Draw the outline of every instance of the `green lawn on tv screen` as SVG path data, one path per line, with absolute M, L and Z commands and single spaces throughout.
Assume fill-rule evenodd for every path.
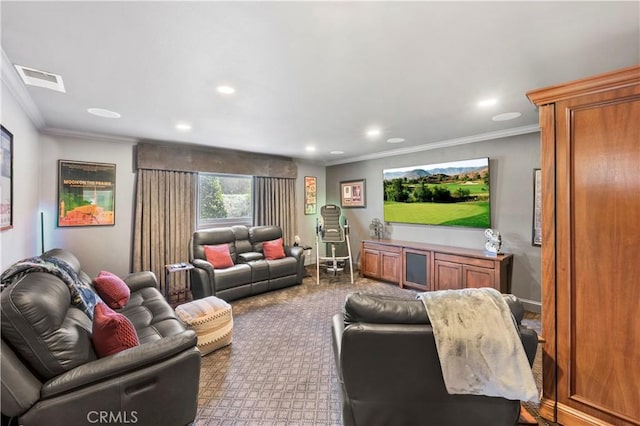
M 489 201 L 454 203 L 402 203 L 389 201 L 385 201 L 384 206 L 384 221 L 391 222 L 440 225 L 474 227 L 479 228 L 487 228 L 490 226 Z

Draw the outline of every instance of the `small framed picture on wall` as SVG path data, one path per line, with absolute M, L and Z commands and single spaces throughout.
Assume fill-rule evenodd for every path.
M 0 155 L 0 230 L 6 230 L 13 228 L 13 135 L 3 126 L 1 126 Z
M 365 179 L 359 179 L 361 180 L 345 181 L 340 182 L 341 206 L 344 207 L 360 207 L 362 208 L 366 207 L 366 194 Z
M 317 213 L 317 178 L 312 176 L 305 176 L 304 203 L 304 211 L 305 215 L 312 215 Z

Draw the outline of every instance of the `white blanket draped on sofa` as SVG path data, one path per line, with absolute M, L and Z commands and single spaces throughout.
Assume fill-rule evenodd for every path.
M 489 288 L 449 290 L 428 292 L 417 294 L 425 305 L 432 326 L 447 391 L 451 394 L 470 394 L 502 397 L 511 400 L 538 402 L 538 391 L 512 315 L 509 307 L 497 290 Z

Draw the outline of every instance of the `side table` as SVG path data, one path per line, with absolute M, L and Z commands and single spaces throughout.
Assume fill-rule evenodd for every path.
M 167 301 L 171 304 L 170 297 L 171 296 L 170 291 L 171 287 L 170 282 L 170 274 L 175 272 L 184 271 L 188 271 L 195 268 L 192 264 L 184 262 L 180 263 L 165 265 L 165 279 L 164 296 Z M 188 272 L 186 276 L 185 289 L 185 302 L 186 300 L 186 293 L 189 288 L 189 276 Z

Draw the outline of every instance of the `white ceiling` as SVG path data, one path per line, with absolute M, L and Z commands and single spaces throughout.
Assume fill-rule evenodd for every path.
M 524 95 L 526 91 L 640 63 L 640 2 L 211 2 L 80 2 L 0 2 L 3 60 L 63 76 L 66 94 L 31 86 L 13 88 L 28 94 L 24 103 L 33 105 L 30 114 L 42 131 L 94 134 L 199 144 L 283 155 L 332 164 L 380 156 L 390 152 L 405 152 L 493 136 L 531 132 L 537 127 L 537 112 Z M 98 118 L 87 113 L 90 107 L 105 108 L 123 114 L 121 119 Z M 496 114 L 515 111 L 523 114 L 515 120 L 498 122 L 490 120 Z M 214 90 L 220 83 L 234 86 L 237 93 L 225 97 Z M 499 98 L 497 105 L 480 109 L 475 103 L 490 96 Z M 373 125 L 383 130 L 378 138 L 368 138 L 364 132 Z M 174 126 L 182 120 L 193 124 L 190 132 L 178 132 Z M 388 144 L 387 138 L 405 137 L 404 144 Z M 310 144 L 317 148 L 312 154 L 304 149 Z M 345 151 L 342 155 L 328 154 L 333 150 Z

